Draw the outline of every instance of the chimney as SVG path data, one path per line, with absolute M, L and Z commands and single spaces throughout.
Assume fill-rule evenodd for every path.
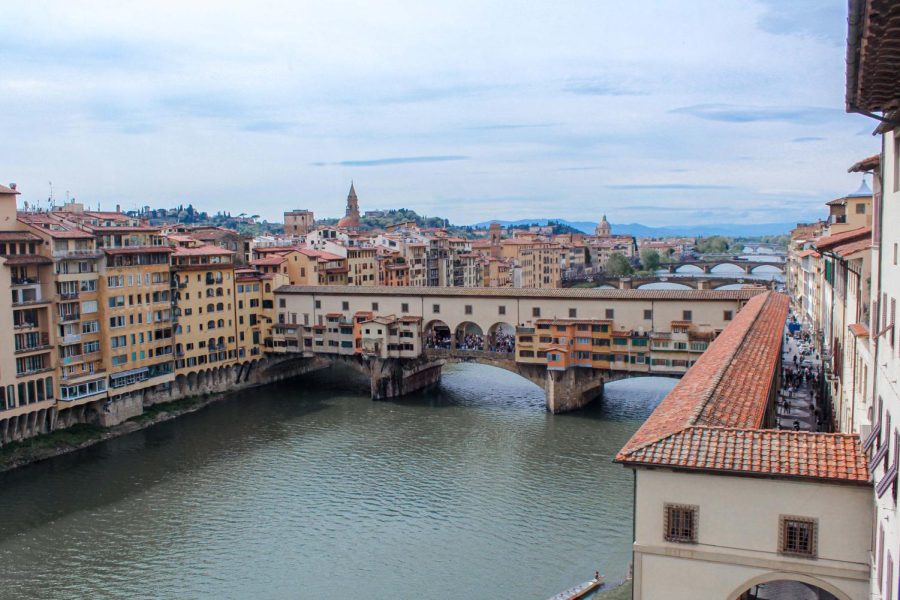
M 116 212 L 119 213 L 121 212 L 121 209 L 119 204 L 116 204 Z
M 17 189 L 17 184 L 15 183 L 10 183 L 9 185 L 10 189 L 15 190 Z

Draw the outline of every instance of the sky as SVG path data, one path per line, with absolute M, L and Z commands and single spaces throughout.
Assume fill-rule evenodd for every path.
M 307 208 L 319 218 L 342 216 L 351 179 L 363 210 L 405 207 L 462 224 L 492 219 L 560 218 L 654 225 L 807 221 L 827 214 L 823 203 L 857 189 L 861 177 L 846 173 L 851 164 L 880 150 L 874 120 L 844 113 L 846 0 L 670 0 L 505 2 L 482 0 L 444 2 L 358 1 L 64 1 L 24 0 L 4 3 L 0 31 L 0 182 L 17 182 L 23 201 L 46 208 L 51 186 L 57 204 L 71 197 L 94 208 L 193 205 L 202 210 L 254 214 L 279 222 L 285 209 Z

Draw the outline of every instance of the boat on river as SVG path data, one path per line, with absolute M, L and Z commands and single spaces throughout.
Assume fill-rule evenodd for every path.
M 578 600 L 583 598 L 596 590 L 603 585 L 604 577 L 599 575 L 589 581 L 583 583 L 563 591 L 553 596 L 549 600 Z

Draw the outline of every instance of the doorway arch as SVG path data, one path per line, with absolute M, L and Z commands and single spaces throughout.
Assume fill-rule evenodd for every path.
M 770 599 L 775 600 L 793 598 L 803 598 L 801 594 L 805 591 L 811 594 L 810 598 L 816 598 L 816 600 L 851 600 L 850 596 L 829 582 L 818 578 L 799 573 L 771 572 L 753 578 L 743 584 L 728 597 L 729 600 L 741 600 Z

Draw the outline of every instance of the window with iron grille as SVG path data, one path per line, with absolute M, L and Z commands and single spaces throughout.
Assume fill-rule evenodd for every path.
M 664 510 L 664 537 L 666 541 L 684 543 L 697 543 L 698 518 L 698 506 L 688 505 L 666 504 Z
M 816 558 L 817 548 L 817 520 L 812 518 L 782 515 L 779 520 L 779 553 L 784 554 L 812 558 Z

